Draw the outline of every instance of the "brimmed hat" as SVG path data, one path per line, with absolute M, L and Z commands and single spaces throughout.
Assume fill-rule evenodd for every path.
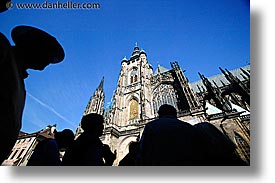
M 23 26 L 18 26 L 12 29 L 11 36 L 16 46 L 17 46 L 24 49 L 24 54 L 27 54 L 28 58 L 37 59 L 39 62 L 39 57 L 42 58 L 40 57 L 50 58 L 49 63 L 58 63 L 60 62 L 64 59 L 65 55 L 64 51 L 62 47 L 56 39 L 56 38 L 52 36 L 44 31 L 40 30 L 40 29 L 29 26 L 25 26 L 21 25 Z
M 5 11 L 8 10 L 8 6 L 9 6 L 8 2 L 12 1 L 10 0 L 1 0 L 0 3 L 0 13 Z

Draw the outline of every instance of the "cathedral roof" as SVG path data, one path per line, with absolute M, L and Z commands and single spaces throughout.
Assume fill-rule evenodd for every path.
M 217 86 L 221 87 L 225 84 L 226 85 L 230 84 L 228 80 L 227 80 L 223 74 L 219 74 L 214 76 L 208 78 L 208 79 L 210 82 L 214 82 L 218 85 Z M 248 65 L 237 69 L 235 69 L 230 71 L 233 75 L 242 81 L 244 80 L 243 75 L 243 71 L 241 70 L 250 71 L 250 65 Z M 199 92 L 198 86 L 205 89 L 205 85 L 204 87 L 202 80 L 201 80 L 191 83 L 191 86 L 194 91 L 195 92 Z
M 158 66 L 155 71 L 154 74 L 155 75 L 163 73 L 168 71 L 170 70 L 162 66 L 158 65 Z

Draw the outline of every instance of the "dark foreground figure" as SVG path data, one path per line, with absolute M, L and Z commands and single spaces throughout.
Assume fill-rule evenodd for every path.
M 8 2 L 9 3 L 12 1 L 10 0 L 1 0 L 0 3 L 0 13 L 4 12 L 4 11 L 8 10 L 7 6 L 9 6 Z
M 63 131 L 59 132 L 55 132 L 54 137 L 56 138 L 54 139 L 45 139 L 40 142 L 39 142 L 34 151 L 28 162 L 27 166 L 57 166 L 61 165 L 60 155 L 59 151 L 64 151 L 71 145 L 74 140 L 74 134 L 72 130 L 68 129 L 64 129 Z
M 66 166 L 104 166 L 104 165 L 108 166 L 112 165 L 116 157 L 116 155 L 112 153 L 108 145 L 102 143 L 99 138 L 103 132 L 103 126 L 104 120 L 102 115 L 92 113 L 82 117 L 81 126 L 84 131 L 74 142 L 71 147 L 67 149 L 63 158 L 61 165 Z
M 170 105 L 165 104 L 160 107 L 158 113 L 160 118 L 146 124 L 140 142 L 140 151 L 138 157 L 138 165 L 162 166 L 191 165 L 200 165 L 201 161 L 201 157 L 199 153 L 200 141 L 197 131 L 193 126 L 185 122 L 181 121 L 177 119 L 177 113 L 175 108 Z
M 131 142 L 129 146 L 129 153 L 119 162 L 119 166 L 133 166 L 137 165 L 137 156 L 139 148 L 139 143 L 137 142 Z
M 0 81 L 1 85 L 0 96 L 0 114 L 1 118 L 0 149 L 0 165 L 5 160 L 12 149 L 18 137 L 18 134 L 21 128 L 22 115 L 24 107 L 26 94 L 24 82 L 24 79 L 28 77 L 27 69 L 42 70 L 51 63 L 56 63 L 61 62 L 64 58 L 64 50 L 55 38 L 47 33 L 34 27 L 26 26 L 17 26 L 12 31 L 11 35 L 15 46 L 11 46 L 7 38 L 0 32 Z
M 247 165 L 236 153 L 236 148 L 235 144 L 212 124 L 207 122 L 203 122 L 195 125 L 194 126 L 199 132 L 202 136 L 202 142 L 205 142 L 204 143 L 201 147 L 201 152 L 203 152 L 203 156 L 202 165 L 211 166 L 243 166 Z

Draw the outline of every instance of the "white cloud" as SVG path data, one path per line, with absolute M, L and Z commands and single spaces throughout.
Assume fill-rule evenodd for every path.
M 53 113 L 61 119 L 68 123 L 69 124 L 73 126 L 75 126 L 75 124 L 71 121 L 69 120 L 65 117 L 56 111 L 56 110 L 45 103 L 43 102 L 39 99 L 35 97 L 29 93 L 27 91 L 27 94 L 30 98 L 34 100 L 42 106 L 46 108 L 48 110 Z

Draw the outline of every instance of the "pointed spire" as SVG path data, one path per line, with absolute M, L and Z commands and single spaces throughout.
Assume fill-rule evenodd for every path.
M 202 80 L 204 79 L 202 74 L 199 72 L 198 73 L 199 75 Z
M 224 75 L 227 75 L 225 71 L 220 67 L 219 68 Z
M 121 64 L 124 62 L 128 62 L 127 58 L 126 57 L 125 55 L 121 62 Z
M 104 78 L 104 76 L 103 76 L 101 81 L 98 87 L 98 89 L 99 89 L 103 90 Z
M 197 87 L 200 93 L 202 93 L 201 89 L 199 85 L 197 85 Z
M 103 89 L 104 81 L 104 76 L 103 76 L 99 85 L 94 92 L 89 101 L 87 105 L 85 110 L 84 115 L 86 115 L 93 112 L 95 113 L 102 114 L 103 116 L 104 108 L 104 99 L 105 97 Z
M 221 82 L 223 86 L 227 86 L 226 85 L 221 79 L 220 82 Z
M 160 64 L 158 63 L 157 72 L 159 75 L 160 71 Z
M 239 69 L 249 78 L 250 77 L 250 73 L 247 71 L 246 71 L 242 68 Z
M 212 81 L 216 87 L 216 88 L 220 88 L 219 87 L 215 81 L 213 79 Z
M 133 56 L 138 55 L 140 52 L 140 50 L 138 46 L 138 43 L 136 42 L 132 55 Z
M 246 80 L 247 79 L 249 79 L 242 73 L 239 74 L 243 77 L 242 78 Z

